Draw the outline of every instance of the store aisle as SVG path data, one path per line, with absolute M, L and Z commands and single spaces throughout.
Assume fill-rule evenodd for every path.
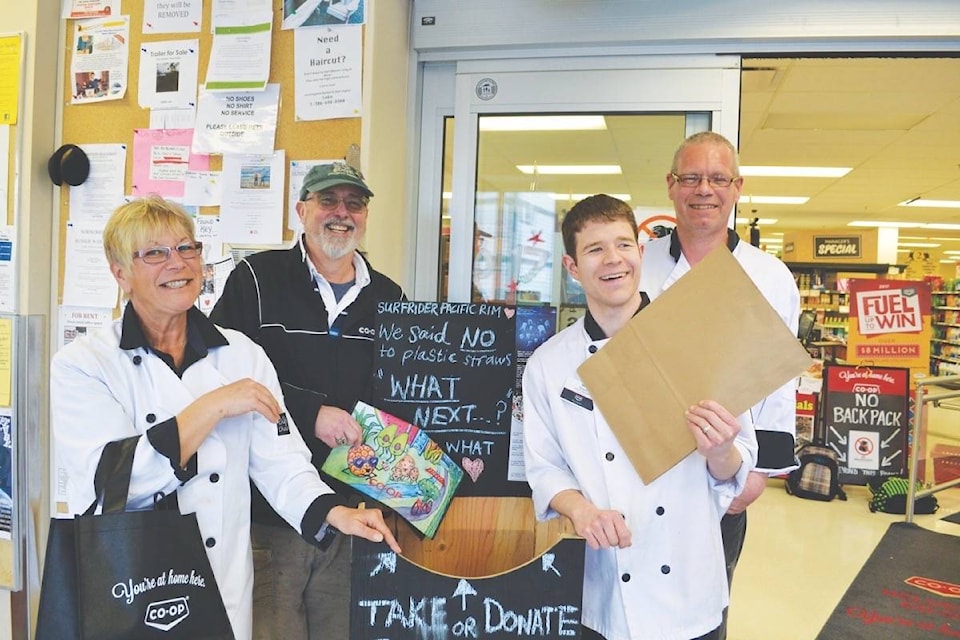
M 771 480 L 766 491 L 749 511 L 747 542 L 734 579 L 728 640 L 813 640 L 891 523 L 902 521 L 904 516 L 869 512 L 869 489 L 861 486 L 847 486 L 848 501 L 821 502 L 796 498 L 785 493 L 782 480 Z M 960 525 L 942 521 L 942 517 L 960 510 L 960 487 L 936 493 L 941 508 L 937 514 L 915 517 L 916 524 L 936 531 L 960 536 Z M 931 415 L 932 423 L 952 428 L 954 437 L 960 438 L 960 413 L 942 408 Z

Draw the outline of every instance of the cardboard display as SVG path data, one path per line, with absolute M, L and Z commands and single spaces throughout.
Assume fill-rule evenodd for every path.
M 686 424 L 684 413 L 690 406 L 707 399 L 716 400 L 737 416 L 811 366 L 809 355 L 729 251 L 722 246 L 713 251 L 623 327 L 607 344 L 579 367 L 578 372 L 644 483 L 648 484 L 696 449 L 695 441 Z

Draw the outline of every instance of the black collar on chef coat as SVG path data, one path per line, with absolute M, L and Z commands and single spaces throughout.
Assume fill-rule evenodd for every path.
M 675 231 L 670 234 L 670 244 L 669 253 L 675 262 L 679 260 L 682 250 L 678 233 Z M 738 234 L 733 229 L 729 228 L 727 230 L 727 247 L 731 252 L 735 250 L 740 241 Z
M 606 339 L 608 337 L 593 317 L 588 308 L 585 315 L 584 322 L 584 327 L 592 341 L 598 341 Z M 646 293 L 641 291 L 640 294 L 641 299 L 638 307 L 634 314 L 634 316 L 646 307 L 650 301 Z
M 191 307 L 187 312 L 187 344 L 185 350 L 183 367 L 178 372 L 171 356 L 152 347 L 149 343 L 143 331 L 139 316 L 132 303 L 128 303 L 125 308 L 122 324 L 120 348 L 124 350 L 143 348 L 155 352 L 180 378 L 187 368 L 206 356 L 211 348 L 229 345 L 228 341 L 214 324 L 197 307 Z

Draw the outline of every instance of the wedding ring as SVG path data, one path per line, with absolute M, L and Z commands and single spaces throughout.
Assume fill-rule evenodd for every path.
M 346 444 L 347 442 L 346 438 L 342 437 L 343 436 L 338 436 L 335 440 L 335 441 L 338 446 L 342 446 Z
M 701 427 L 702 432 L 705 434 L 709 432 L 712 428 L 709 424 L 706 424 Z

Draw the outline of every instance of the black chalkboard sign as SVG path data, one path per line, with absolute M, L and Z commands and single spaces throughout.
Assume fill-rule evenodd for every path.
M 849 484 L 865 484 L 873 477 L 903 476 L 905 471 L 906 437 L 908 429 L 909 383 L 910 370 L 906 368 L 827 365 L 824 372 L 823 411 L 823 435 L 825 443 L 837 452 L 840 470 L 839 482 Z
M 355 537 L 352 541 L 353 549 L 351 591 L 351 640 L 383 640 L 404 639 L 441 640 L 457 638 L 579 638 L 581 634 L 581 610 L 584 558 L 584 541 L 580 538 L 563 538 L 546 552 L 524 565 L 508 572 L 489 577 L 463 578 L 439 574 L 418 566 L 397 555 L 386 546 Z
M 457 491 L 457 496 L 529 496 L 529 488 L 524 480 L 510 480 L 511 420 L 516 373 L 515 308 L 496 304 L 394 301 L 378 303 L 377 324 L 378 345 L 375 360 L 372 405 L 424 429 L 466 473 Z

